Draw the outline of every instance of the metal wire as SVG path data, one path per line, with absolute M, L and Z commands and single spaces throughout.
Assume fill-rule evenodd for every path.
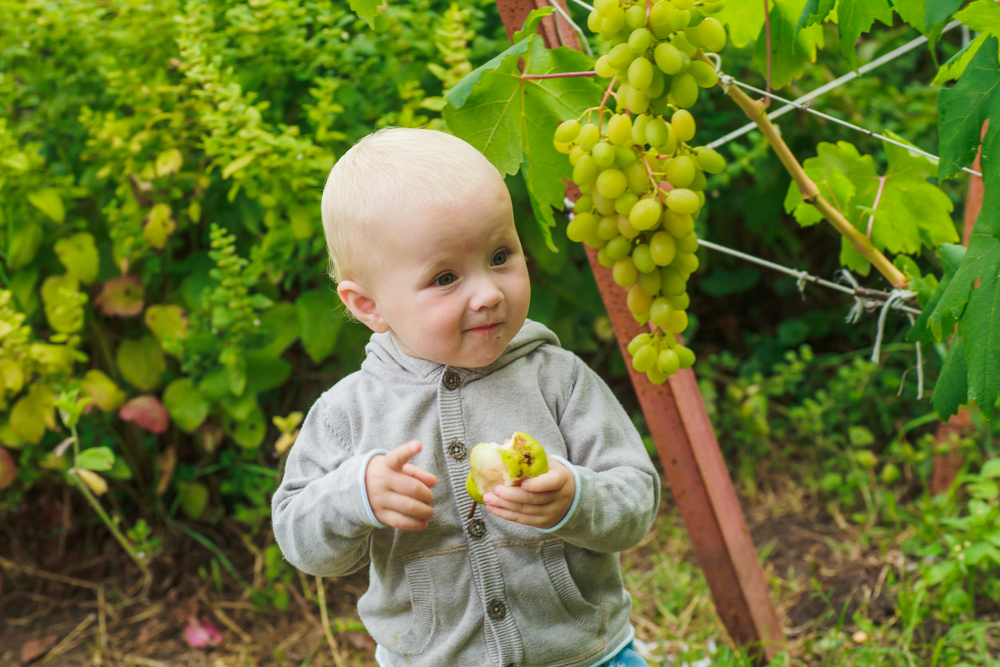
M 579 37 L 579 40 L 589 57 L 593 58 L 594 56 L 593 52 L 584 32 L 572 19 L 566 11 L 553 0 L 549 0 L 549 2 L 555 9 L 572 27 L 577 33 Z M 559 30 L 558 22 L 556 22 L 556 29 Z M 580 2 L 581 5 L 588 6 L 584 3 Z

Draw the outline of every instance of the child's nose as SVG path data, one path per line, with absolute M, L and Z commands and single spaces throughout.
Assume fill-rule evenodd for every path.
M 501 303 L 504 299 L 504 295 L 498 284 L 493 280 L 491 276 L 483 276 L 476 284 L 471 303 L 471 308 L 476 311 L 491 308 Z

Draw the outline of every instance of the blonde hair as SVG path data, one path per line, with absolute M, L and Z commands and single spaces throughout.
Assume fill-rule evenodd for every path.
M 501 174 L 478 150 L 463 140 L 449 134 L 435 130 L 388 127 L 379 130 L 361 139 L 336 162 L 327 179 L 321 202 L 322 219 L 329 257 L 329 274 L 336 282 L 381 268 L 376 239 L 380 221 L 405 218 L 407 211 L 437 205 L 458 205 L 485 195 L 498 185 L 506 192 Z

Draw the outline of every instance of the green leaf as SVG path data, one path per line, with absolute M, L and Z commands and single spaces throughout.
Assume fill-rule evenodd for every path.
M 963 73 L 980 48 L 990 36 L 985 33 L 981 33 L 968 45 L 953 56 L 940 67 L 931 85 L 943 85 L 951 80 L 958 79 Z
M 481 81 L 484 75 L 497 69 L 507 64 L 507 59 L 519 57 L 526 52 L 532 40 L 527 38 L 523 41 L 516 43 L 484 64 L 468 74 L 445 95 L 447 101 L 454 109 L 459 109 L 463 106 L 476 85 Z
M 299 336 L 300 329 L 295 307 L 291 302 L 279 302 L 260 315 L 261 325 L 259 330 L 263 339 L 268 341 L 260 350 L 261 354 L 276 357 L 280 356 Z
M 291 373 L 291 367 L 289 363 L 280 358 L 257 351 L 251 351 L 246 354 L 247 376 L 247 385 L 243 393 L 253 395 L 259 392 L 279 387 L 287 381 Z
M 925 10 L 926 0 L 892 0 L 892 4 L 894 8 L 905 22 L 915 28 L 922 34 L 926 34 Z
M 169 413 L 170 417 L 177 426 L 187 433 L 194 433 L 201 425 L 208 416 L 210 404 L 202 393 L 189 378 L 181 378 L 168 385 L 163 395 L 163 403 Z
M 942 244 L 938 249 L 943 269 L 943 275 L 937 287 L 925 304 L 921 313 L 911 327 L 907 334 L 907 340 L 912 342 L 919 341 L 931 343 L 942 340 L 945 334 L 951 335 L 957 323 L 957 318 L 945 318 L 932 324 L 930 320 L 930 316 L 951 282 L 967 250 L 965 246 L 954 244 Z
M 68 274 L 84 284 L 91 284 L 97 279 L 100 267 L 100 258 L 93 237 L 90 233 L 82 232 L 58 240 L 54 245 L 54 250 L 60 261 L 66 268 Z
M 870 430 L 862 426 L 851 426 L 848 430 L 849 440 L 852 445 L 856 447 L 865 447 L 875 443 L 875 437 Z
M 984 500 L 992 500 L 1000 496 L 1000 486 L 995 482 L 991 480 L 981 480 L 967 485 L 967 489 L 972 497 Z
M 31 263 L 35 257 L 44 237 L 44 231 L 41 225 L 35 222 L 27 222 L 20 225 L 14 229 L 9 241 L 7 252 L 7 264 L 9 269 L 16 271 Z
M 328 357 L 335 349 L 337 337 L 343 321 L 338 309 L 341 305 L 339 298 L 333 291 L 326 289 L 318 289 L 301 293 L 295 304 L 301 339 L 304 348 L 315 363 L 319 363 Z
M 943 367 L 934 388 L 932 399 L 933 406 L 942 422 L 947 422 L 949 418 L 957 413 L 959 408 L 968 402 L 968 372 L 964 347 L 960 336 L 955 336 L 945 358 Z
M 893 12 L 888 0 L 840 0 L 837 10 L 841 49 L 848 60 L 852 69 L 857 69 L 858 63 L 855 48 L 861 34 L 869 31 L 876 19 L 880 21 L 887 26 L 891 26 L 893 21 Z
M 169 304 L 163 304 L 147 307 L 144 319 L 147 326 L 162 346 L 168 336 L 179 340 L 185 338 L 188 327 L 188 319 L 184 310 L 181 306 Z
M 349 6 L 358 16 L 368 24 L 370 28 L 374 29 L 374 20 L 378 13 L 378 9 L 382 2 L 381 0 L 349 0 Z
M 58 191 L 54 189 L 48 188 L 28 193 L 27 197 L 30 203 L 47 215 L 51 219 L 55 222 L 61 224 L 65 218 L 65 208 L 61 197 Z
M 198 520 L 202 515 L 207 507 L 209 496 L 209 489 L 205 484 L 198 482 L 177 482 L 178 492 L 181 497 L 181 510 L 187 517 L 193 520 Z
M 106 472 L 106 476 L 112 479 L 123 481 L 133 479 L 133 474 L 131 469 L 122 457 L 115 457 L 115 459 L 111 469 Z
M 953 88 L 942 90 L 939 95 L 939 131 L 941 148 L 939 177 L 943 179 L 953 177 L 965 166 L 971 164 L 979 147 L 983 124 L 989 118 L 1000 119 L 1000 65 L 998 61 L 998 38 L 990 37 L 977 52 Z M 993 122 L 989 129 L 989 136 L 1000 132 L 1000 122 Z M 984 165 L 983 173 L 989 179 L 989 174 Z
M 33 444 L 38 444 L 44 435 L 47 428 L 55 429 L 55 392 L 51 387 L 36 382 L 29 387 L 27 394 L 21 397 L 13 406 L 9 415 L 9 425 L 14 435 L 22 441 Z
M 772 54 L 771 83 L 773 88 L 780 89 L 802 75 L 806 65 L 815 62 L 817 47 L 823 46 L 823 29 L 821 24 L 798 30 L 797 28 L 806 0 L 783 0 L 775 3 L 771 10 L 770 19 L 772 38 L 771 42 Z M 763 30 L 757 38 L 753 54 L 754 65 L 759 72 L 766 74 L 767 66 L 767 44 Z
M 736 48 L 743 48 L 760 35 L 765 22 L 764 8 L 759 0 L 726 0 L 722 10 L 714 15 L 718 20 L 728 26 L 730 41 Z
M 807 0 L 803 8 L 795 28 L 797 33 L 804 28 L 824 22 L 834 8 L 837 0 Z
M 971 30 L 996 36 L 1000 36 L 1000 5 L 994 0 L 977 0 L 955 14 L 953 18 L 962 22 Z
M 496 69 L 485 74 L 460 110 L 450 105 L 445 109 L 445 119 L 452 132 L 481 151 L 503 175 L 516 174 L 521 167 L 527 153 L 532 159 L 525 167 L 524 176 L 534 210 L 542 212 L 539 223 L 544 235 L 554 221 L 543 212 L 546 206 L 562 209 L 566 182 L 572 175 L 572 168 L 566 156 L 555 149 L 552 142 L 553 131 L 560 121 L 579 117 L 583 111 L 598 104 L 603 90 L 587 76 L 552 79 L 522 79 L 516 67 L 517 58 L 512 58 Z M 528 51 L 524 57 L 526 73 L 535 74 L 590 70 L 594 64 L 587 56 L 564 47 L 548 50 L 536 36 L 530 36 L 521 44 L 528 44 Z
M 161 177 L 178 172 L 183 164 L 183 156 L 180 150 L 176 148 L 172 148 L 160 153 L 156 158 L 155 165 L 157 176 Z
M 249 449 L 257 449 L 263 442 L 267 427 L 264 414 L 258 406 L 255 406 L 245 419 L 238 420 L 230 415 L 223 420 L 223 427 L 227 434 L 241 447 Z
M 961 5 L 964 0 L 927 0 L 925 12 L 925 26 L 932 26 L 936 24 L 945 22 Z
M 958 570 L 957 566 L 953 561 L 950 560 L 939 563 L 931 568 L 924 577 L 924 581 L 929 585 L 934 585 L 952 577 Z
M 139 339 L 123 339 L 117 348 L 117 362 L 122 375 L 129 383 L 143 391 L 150 391 L 160 384 L 161 377 L 166 368 L 166 360 L 158 343 L 154 337 L 147 335 Z
M 150 211 L 146 217 L 142 231 L 143 236 L 150 247 L 159 250 L 163 248 L 171 234 L 176 230 L 176 222 L 172 217 L 172 210 L 166 203 L 157 203 Z
M 100 410 L 110 412 L 118 408 L 127 398 L 126 394 L 104 373 L 97 369 L 90 369 L 81 380 L 81 387 L 85 393 Z
M 81 468 L 94 471 L 108 471 L 112 469 L 115 457 L 111 449 L 105 446 L 100 446 L 87 449 L 80 452 L 76 459 L 75 466 Z
M 1000 478 L 1000 458 L 992 458 L 985 462 L 979 473 L 981 477 L 990 478 Z
M 249 152 L 251 153 L 246 153 L 229 163 L 222 171 L 222 178 L 227 179 L 233 174 L 249 165 L 257 156 L 257 153 Z M 368 2 L 372 0 L 362 0 Z
M 538 27 L 542 20 L 554 12 L 554 7 L 548 6 L 532 10 L 527 17 L 521 30 L 515 32 L 512 41 L 518 43 L 527 39 L 528 37 L 536 34 Z

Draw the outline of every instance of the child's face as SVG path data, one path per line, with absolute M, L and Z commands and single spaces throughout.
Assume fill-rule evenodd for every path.
M 434 206 L 386 225 L 377 249 L 383 253 L 380 264 L 388 268 L 375 276 L 373 287 L 367 291 L 373 303 L 369 319 L 359 318 L 375 331 L 389 331 L 402 351 L 411 356 L 452 366 L 470 368 L 485 366 L 495 361 L 524 324 L 530 300 L 530 287 L 524 254 L 519 242 L 506 189 L 500 184 L 481 198 L 455 206 Z

